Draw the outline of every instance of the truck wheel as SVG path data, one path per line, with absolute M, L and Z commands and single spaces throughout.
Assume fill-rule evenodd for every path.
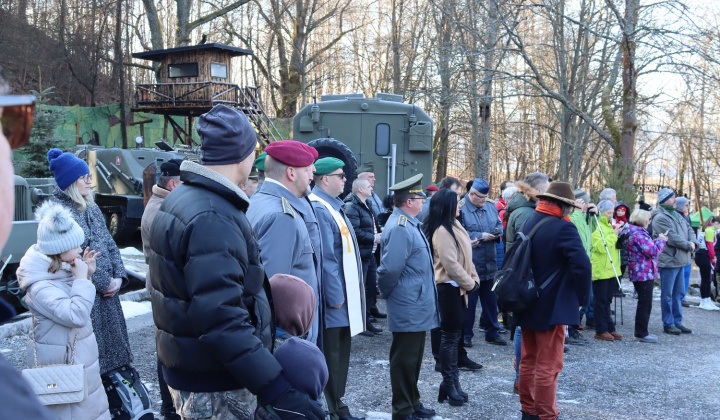
M 310 141 L 307 145 L 314 147 L 318 152 L 318 158 L 329 157 L 333 157 L 341 160 L 346 164 L 343 168 L 346 177 L 346 181 L 343 194 L 340 195 L 341 200 L 352 191 L 352 183 L 357 176 L 357 167 L 358 169 L 357 159 L 349 147 L 340 141 L 333 138 L 321 138 Z
M 125 243 L 132 238 L 137 229 L 137 226 L 127 220 L 122 213 L 111 213 L 109 219 L 108 228 L 109 232 L 117 244 Z

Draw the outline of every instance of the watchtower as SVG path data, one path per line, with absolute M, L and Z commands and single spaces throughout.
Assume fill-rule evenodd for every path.
M 233 57 L 252 55 L 254 51 L 215 43 L 211 43 L 160 50 L 154 50 L 131 54 L 135 58 L 150 60 L 159 63 L 159 82 L 151 84 L 136 84 L 134 111 L 165 115 L 164 138 L 167 139 L 167 130 L 169 124 L 188 146 L 192 143 L 191 131 L 193 118 L 207 112 L 214 106 L 220 104 L 236 107 L 247 115 L 256 128 L 259 142 L 264 145 L 281 139 L 278 131 L 266 114 L 258 99 L 257 88 L 252 86 L 242 87 L 231 82 Z M 185 116 L 185 126 L 181 127 L 171 116 Z

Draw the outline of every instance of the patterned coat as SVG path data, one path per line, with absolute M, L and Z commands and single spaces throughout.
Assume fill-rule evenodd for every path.
M 655 280 L 658 276 L 658 257 L 665 247 L 665 240 L 658 238 L 653 241 L 646 229 L 632 224 L 627 224 L 622 230 L 628 234 L 628 239 L 627 244 L 629 256 L 629 279 L 634 282 Z
M 118 293 L 111 297 L 103 297 L 102 293 L 109 288 L 111 278 L 123 278 L 123 286 L 127 284 L 127 279 L 120 253 L 105 224 L 105 219 L 98 205 L 89 206 L 85 211 L 80 211 L 70 197 L 62 191 L 56 188 L 54 195 L 55 200 L 70 210 L 75 220 L 83 230 L 86 238 L 81 248 L 89 247 L 101 253 L 97 260 L 97 268 L 92 277 L 92 282 L 97 290 L 91 314 L 91 318 L 98 345 L 100 368 L 101 375 L 119 367 L 131 364 L 133 360 L 124 316 Z

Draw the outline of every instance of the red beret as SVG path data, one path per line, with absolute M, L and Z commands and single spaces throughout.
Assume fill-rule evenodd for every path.
M 265 149 L 268 155 L 286 165 L 297 167 L 306 167 L 311 165 L 318 158 L 318 153 L 316 149 L 303 143 L 293 140 L 283 140 L 270 143 Z
M 432 184 L 431 184 L 426 187 L 427 192 L 428 191 L 439 191 L 439 189 L 436 185 Z

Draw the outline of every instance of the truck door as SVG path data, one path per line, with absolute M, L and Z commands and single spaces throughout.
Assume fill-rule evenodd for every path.
M 364 163 L 371 161 L 374 167 L 376 180 L 375 187 L 376 193 L 382 197 L 386 196 L 390 183 L 389 163 L 393 144 L 397 145 L 395 175 L 395 181 L 398 182 L 406 178 L 405 170 L 407 149 L 404 139 L 404 130 L 407 124 L 405 114 L 369 114 L 362 114 L 361 130 L 360 155 L 357 161 Z

